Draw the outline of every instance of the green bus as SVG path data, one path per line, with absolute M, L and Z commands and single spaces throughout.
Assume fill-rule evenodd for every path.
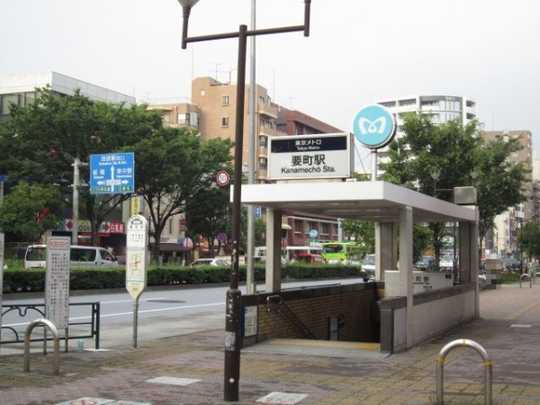
M 321 244 L 322 250 L 322 256 L 326 263 L 331 264 L 340 264 L 361 265 L 361 261 L 364 253 L 365 253 L 361 246 L 354 242 L 329 242 Z

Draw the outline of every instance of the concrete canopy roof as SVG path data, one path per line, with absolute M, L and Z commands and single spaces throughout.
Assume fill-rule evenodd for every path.
M 431 197 L 406 188 L 382 181 L 370 182 L 314 182 L 307 181 L 303 182 L 272 184 L 242 185 L 242 204 L 253 205 L 282 210 L 286 214 L 290 212 L 301 212 L 307 214 L 328 216 L 342 218 L 362 219 L 380 222 L 395 222 L 399 220 L 400 208 L 408 206 L 412 208 L 415 222 L 476 222 L 476 210 L 469 207 L 461 206 Z

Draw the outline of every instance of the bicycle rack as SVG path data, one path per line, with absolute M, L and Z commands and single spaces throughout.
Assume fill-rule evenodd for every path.
M 38 326 L 42 326 L 50 330 L 53 336 L 54 347 L 53 364 L 53 371 L 55 375 L 60 375 L 60 341 L 58 331 L 54 324 L 50 321 L 46 319 L 42 318 L 31 322 L 26 329 L 25 335 L 24 348 L 24 372 L 30 372 L 30 350 L 31 334 L 34 328 Z M 46 345 L 46 339 L 45 342 Z
M 492 405 L 492 389 L 493 367 L 492 362 L 486 350 L 481 345 L 474 341 L 467 339 L 458 339 L 449 343 L 442 348 L 437 358 L 436 365 L 436 405 L 444 405 L 444 366 L 449 352 L 458 347 L 465 347 L 474 349 L 482 358 L 485 369 L 484 374 L 484 391 L 485 405 Z
M 530 286 L 530 288 L 532 288 L 533 282 L 533 277 L 526 273 L 525 273 L 520 276 L 519 285 L 520 283 L 520 288 L 522 288 L 522 281 L 528 279 Z

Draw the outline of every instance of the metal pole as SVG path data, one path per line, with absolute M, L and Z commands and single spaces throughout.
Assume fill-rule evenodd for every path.
M 373 150 L 372 151 L 372 166 L 371 181 L 377 181 L 378 157 L 377 150 L 375 149 Z
M 340 218 L 337 219 L 338 223 L 338 241 L 342 241 L 343 239 L 343 234 L 342 219 Z
M 257 116 L 256 105 L 256 36 L 250 37 L 250 83 L 249 106 L 249 144 L 248 167 L 248 183 L 253 185 L 256 181 L 256 158 L 255 160 L 257 139 L 256 132 L 257 124 L 256 120 Z M 254 273 L 254 258 L 255 236 L 255 207 L 251 204 L 248 209 L 247 246 L 247 253 L 246 286 L 247 294 L 256 294 L 256 283 Z M 251 29 L 256 30 L 256 0 L 252 0 L 251 5 Z
M 136 348 L 138 347 L 138 319 L 139 301 L 140 295 L 134 300 L 133 319 L 133 347 Z
M 247 41 L 247 25 L 241 25 L 239 31 L 238 76 L 237 75 L 236 116 L 234 189 L 233 200 L 232 225 L 233 250 L 232 255 L 232 266 L 230 288 L 227 292 L 226 305 L 225 346 L 224 381 L 224 401 L 238 401 L 239 395 L 240 355 L 241 337 L 240 330 L 240 303 L 241 293 L 238 288 L 239 280 L 240 221 L 241 213 L 241 197 L 242 163 L 244 116 L 246 55 Z
M 4 257 L 5 252 L 4 235 L 0 229 L 0 344 L 2 339 L 2 316 L 3 308 L 2 310 L 3 292 L 3 279 Z M 3 178 L 0 181 L 0 208 L 3 204 L 4 192 L 4 183 Z
M 74 159 L 73 168 L 73 189 L 72 222 L 72 244 L 76 245 L 78 241 L 79 215 L 79 197 L 80 177 L 80 173 L 79 169 L 81 163 L 78 157 Z

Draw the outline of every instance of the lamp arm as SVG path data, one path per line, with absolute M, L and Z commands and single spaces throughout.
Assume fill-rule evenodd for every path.
M 309 38 L 310 34 L 310 24 L 311 4 L 311 0 L 305 0 L 305 4 L 304 23 L 304 36 Z
M 183 7 L 183 19 L 182 40 L 182 49 L 186 49 L 187 48 L 188 28 L 189 19 L 191 10 L 191 6 L 185 6 L 187 7 Z

